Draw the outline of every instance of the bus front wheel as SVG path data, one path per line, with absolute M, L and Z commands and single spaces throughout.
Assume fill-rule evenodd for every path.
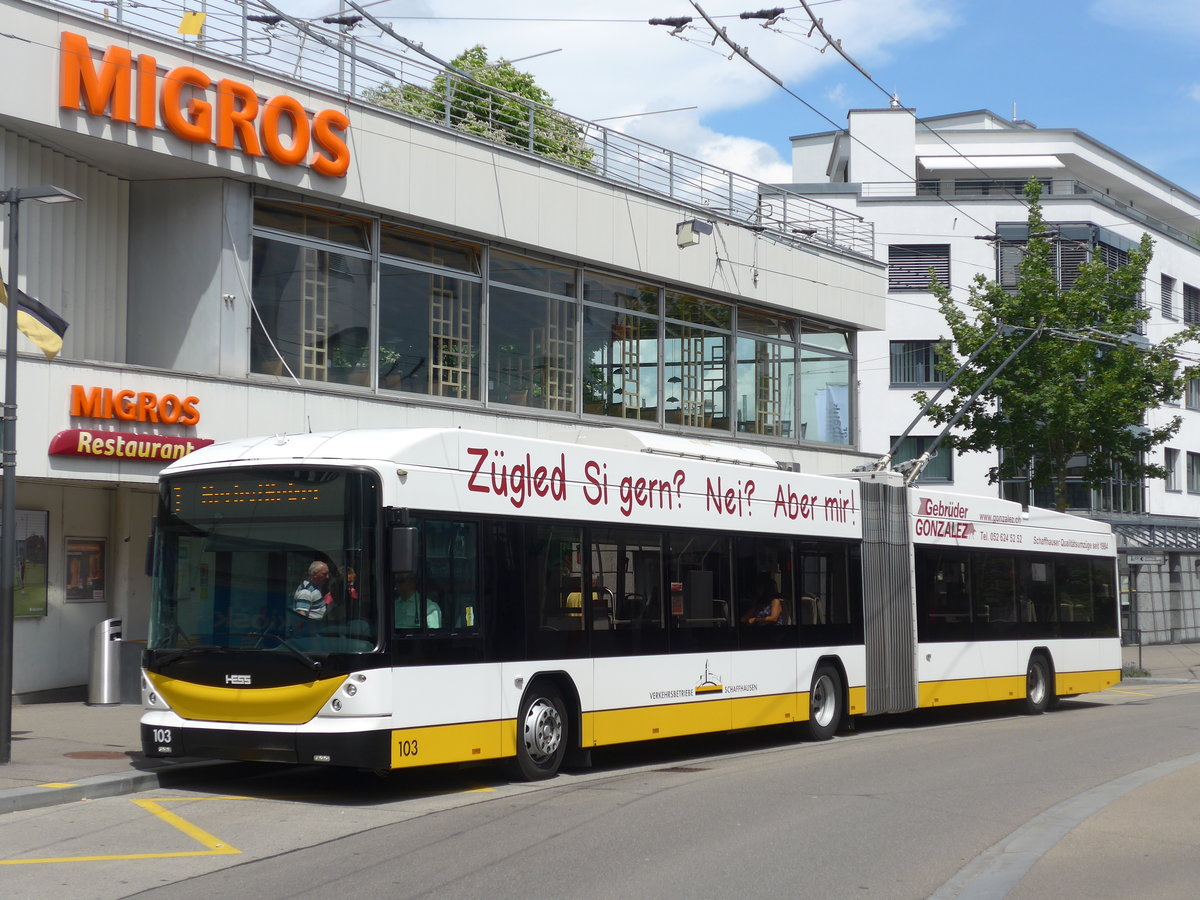
M 514 771 L 519 778 L 530 781 L 546 779 L 555 775 L 563 759 L 567 744 L 568 731 L 566 709 L 560 693 L 551 683 L 535 684 L 522 700 L 517 719 L 517 744 Z
M 841 680 L 837 670 L 830 666 L 822 665 L 814 673 L 810 693 L 809 716 L 805 729 L 808 737 L 816 742 L 831 739 L 839 726 L 843 711 L 843 697 Z
M 1049 666 L 1044 656 L 1040 654 L 1033 654 L 1029 660 L 1026 679 L 1026 697 L 1024 703 L 1025 713 L 1032 715 L 1042 714 L 1051 704 L 1052 692 Z

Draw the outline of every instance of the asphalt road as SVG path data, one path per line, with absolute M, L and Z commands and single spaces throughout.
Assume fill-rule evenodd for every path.
M 928 898 L 968 866 L 1051 807 L 1153 766 L 1183 759 L 1200 751 L 1200 685 L 1162 685 L 1066 701 L 1052 714 L 1027 718 L 1006 707 L 953 710 L 866 721 L 860 730 L 823 744 L 802 743 L 778 731 L 630 748 L 598 755 L 594 768 L 535 785 L 509 784 L 495 768 L 408 773 L 387 778 L 325 770 L 264 768 L 258 777 L 186 792 L 165 791 L 12 814 L 0 822 L 0 881 L 7 896 L 204 898 L 377 896 L 450 898 L 837 897 Z M 1103 855 L 1078 851 L 1078 867 L 1091 873 L 1092 896 L 1103 896 Z M 1119 820 L 1105 830 L 1106 840 L 1121 840 Z M 1139 822 L 1129 820 L 1130 838 L 1138 836 Z

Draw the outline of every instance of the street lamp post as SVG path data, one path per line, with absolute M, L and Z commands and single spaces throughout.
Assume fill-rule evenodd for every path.
M 17 357 L 16 353 L 19 247 L 19 205 L 25 200 L 53 203 L 77 201 L 82 198 L 53 184 L 0 191 L 0 203 L 9 207 L 9 263 L 7 283 L 7 305 L 2 445 L 3 493 L 0 514 L 0 765 L 11 761 L 14 616 L 14 577 L 16 498 L 16 461 Z

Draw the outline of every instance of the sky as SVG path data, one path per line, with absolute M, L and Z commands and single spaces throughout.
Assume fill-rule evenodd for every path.
M 921 117 L 985 108 L 1047 128 L 1076 128 L 1196 194 L 1200 191 L 1200 1 L 1179 0 L 808 0 L 809 8 L 865 75 L 824 42 L 802 5 L 779 0 L 784 14 L 768 28 L 737 14 L 764 9 L 761 3 L 701 0 L 700 5 L 753 60 L 783 83 L 782 88 L 719 41 L 690 0 L 608 0 L 597 2 L 529 0 L 386 0 L 369 4 L 370 12 L 444 60 L 475 44 L 485 45 L 491 59 L 512 59 L 550 92 L 560 110 L 607 126 L 765 182 L 791 182 L 789 137 L 844 127 L 849 109 L 885 107 L 892 93 Z M 288 14 L 313 18 L 337 11 L 338 0 L 274 0 Z M 675 35 L 670 27 L 648 25 L 648 19 L 691 16 L 695 21 Z M 395 44 L 364 22 L 359 37 Z

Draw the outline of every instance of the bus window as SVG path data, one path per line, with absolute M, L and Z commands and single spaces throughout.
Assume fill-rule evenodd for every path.
M 844 544 L 805 541 L 796 543 L 797 593 L 797 622 L 807 629 L 827 629 L 836 625 L 840 629 L 861 622 L 861 597 L 858 582 L 851 583 L 848 568 L 847 548 Z
M 734 609 L 732 592 L 730 542 L 725 536 L 673 534 L 670 545 L 671 555 L 669 573 L 671 604 L 670 612 L 672 619 L 677 626 L 692 628 L 724 627 L 732 624 Z
M 1113 637 L 1117 635 L 1116 611 L 1118 607 L 1116 595 L 1115 573 L 1111 559 L 1091 559 L 1092 585 L 1095 616 L 1095 635 Z
M 416 570 L 397 573 L 393 581 L 392 599 L 395 630 L 411 635 L 429 634 L 474 633 L 480 630 L 477 563 L 477 529 L 475 524 L 455 521 L 424 519 L 415 522 L 421 537 Z
M 592 595 L 592 623 L 595 630 L 660 629 L 664 627 L 662 588 L 662 543 L 660 534 L 626 529 L 596 529 L 590 535 L 590 552 Z
M 583 546 L 581 530 L 577 527 L 536 525 L 531 528 L 531 540 L 529 548 L 531 584 L 537 603 L 539 629 L 549 631 L 582 631 L 584 627 L 583 604 Z
M 1010 555 L 976 554 L 972 562 L 973 583 L 971 593 L 973 604 L 973 618 L 977 626 L 977 635 L 983 638 L 989 631 L 1000 632 L 1011 630 L 1011 625 L 1018 621 L 1019 615 L 1016 599 L 1016 585 L 1013 560 Z
M 431 629 L 461 634 L 478 632 L 481 626 L 477 578 L 477 529 L 475 523 L 444 521 L 425 521 L 424 528 L 426 602 L 440 609 L 440 621 L 437 625 L 429 624 Z
M 782 602 L 781 617 L 773 624 L 790 625 L 797 621 L 792 582 L 791 540 L 760 538 L 738 538 L 735 542 L 736 555 L 735 576 L 737 602 L 735 612 L 740 620 L 749 614 L 758 618 L 769 618 L 771 595 L 778 595 Z M 767 615 L 759 616 L 765 611 Z
M 916 574 L 918 621 L 918 638 L 933 640 L 969 640 L 972 634 L 971 615 L 970 568 L 968 555 L 965 551 L 916 548 Z
M 1064 623 L 1092 622 L 1094 618 L 1090 559 L 1059 559 L 1055 565 L 1056 597 L 1058 602 L 1059 622 Z
M 1047 636 L 1052 636 L 1057 618 L 1052 566 L 1051 561 L 1028 556 L 1020 556 L 1017 561 L 1017 602 L 1020 621 L 1027 624 L 1027 632 Z

